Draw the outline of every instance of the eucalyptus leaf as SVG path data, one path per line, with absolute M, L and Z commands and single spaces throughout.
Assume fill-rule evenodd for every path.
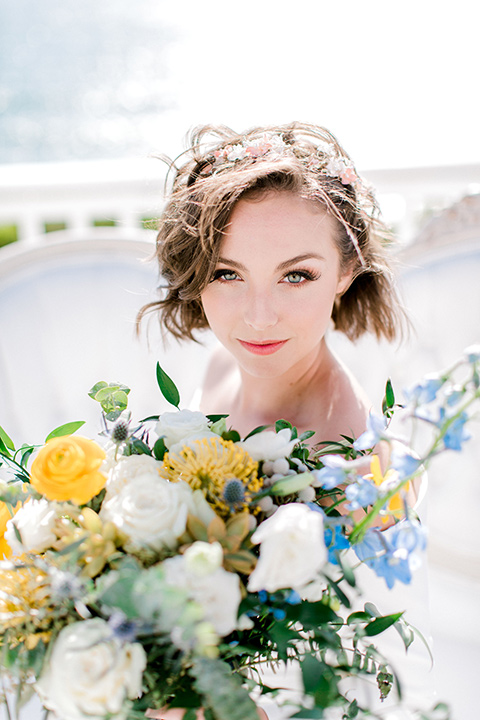
M 92 399 L 96 399 L 97 393 L 103 388 L 107 387 L 107 383 L 103 381 L 99 381 L 101 382 L 98 382 L 92 387 L 88 393 L 88 396 L 92 398 Z
M 180 394 L 174 382 L 161 367 L 157 361 L 156 372 L 158 385 L 163 396 L 167 402 L 178 408 L 180 403 Z
M 240 677 L 234 674 L 228 664 L 218 659 L 200 657 L 193 660 L 190 673 L 195 679 L 195 687 L 206 699 L 207 706 L 211 708 L 217 720 L 259 720 L 255 704 L 242 684 Z
M 73 421 L 60 426 L 55 429 L 46 437 L 45 442 L 47 442 L 51 439 L 65 436 L 74 434 L 77 430 L 85 424 L 85 421 Z

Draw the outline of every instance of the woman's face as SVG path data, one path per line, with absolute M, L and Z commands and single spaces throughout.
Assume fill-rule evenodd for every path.
M 318 204 L 286 191 L 273 191 L 258 198 L 244 198 L 235 206 L 220 249 L 220 255 L 213 278 L 202 294 L 203 307 L 210 327 L 221 343 L 230 351 L 244 371 L 258 377 L 280 376 L 293 369 L 300 373 L 307 370 L 317 358 L 329 322 L 335 297 L 347 288 L 351 280 L 351 272 L 341 273 L 339 254 L 334 241 L 336 221 Z

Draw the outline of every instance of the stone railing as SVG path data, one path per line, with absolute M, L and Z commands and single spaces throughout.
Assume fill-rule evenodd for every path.
M 15 240 L 30 242 L 52 229 L 84 229 L 93 225 L 115 225 L 127 228 L 140 226 L 158 214 L 162 206 L 165 166 L 155 158 L 134 160 L 102 161 L 0 166 L 0 244 Z M 480 191 L 480 164 L 472 165 L 365 170 L 363 174 L 376 187 L 380 204 L 386 219 L 404 243 L 411 242 L 424 222 L 436 211 L 445 208 L 466 195 Z

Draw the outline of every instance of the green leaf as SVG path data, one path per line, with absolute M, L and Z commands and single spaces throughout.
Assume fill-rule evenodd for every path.
M 164 456 L 167 451 L 167 448 L 164 441 L 163 437 L 157 440 L 154 445 L 153 449 L 153 453 L 154 457 L 158 460 L 163 460 Z
M 229 441 L 235 442 L 239 442 L 241 438 L 240 437 L 239 433 L 235 430 L 232 429 L 225 432 L 221 435 L 222 439 Z
M 386 382 L 385 394 L 382 403 L 382 410 L 383 414 L 387 416 L 391 416 L 392 412 L 391 412 L 395 405 L 395 397 L 392 384 L 390 378 Z
M 25 468 L 26 468 L 29 459 L 35 449 L 35 446 L 22 446 L 21 450 L 20 465 Z
M 277 433 L 281 430 L 286 428 L 292 430 L 293 428 L 292 424 L 288 421 L 284 419 L 281 419 L 275 422 L 275 430 Z
M 149 446 L 139 438 L 133 438 L 131 441 L 131 447 L 134 452 L 132 454 L 142 455 L 143 454 L 152 456 L 152 452 Z
M 262 426 L 258 426 L 255 428 L 245 436 L 245 440 L 265 430 L 272 426 L 268 425 L 260 425 Z
M 223 418 L 226 418 L 230 416 L 227 414 L 208 414 L 210 415 L 206 415 L 207 419 L 213 424 L 214 424 Z
M 167 375 L 158 362 L 157 361 L 156 372 L 158 385 L 163 396 L 167 402 L 178 408 L 180 403 L 180 394 L 173 380 Z
M 307 440 L 315 435 L 315 431 L 310 430 L 302 433 L 299 437 L 299 441 L 302 442 L 306 440 Z
M 66 424 L 60 426 L 55 429 L 46 437 L 45 442 L 53 438 L 61 437 L 73 434 L 81 427 L 85 424 L 85 421 L 73 421 Z
M 15 446 L 13 442 L 4 429 L 0 426 L 0 439 L 5 447 L 9 449 L 10 450 L 15 451 Z
M 367 622 L 371 620 L 371 615 L 365 612 L 361 611 L 356 612 L 352 613 L 347 617 L 347 624 L 349 625 L 363 622 Z
M 106 387 L 107 387 L 107 383 L 103 381 L 99 381 L 101 382 L 98 382 L 92 387 L 88 393 L 88 396 L 92 398 L 93 399 L 97 399 L 96 397 L 98 392 L 102 389 Z
M 233 674 L 228 664 L 220 660 L 202 657 L 193 659 L 190 673 L 195 679 L 195 688 L 205 697 L 207 706 L 211 709 L 218 720 L 259 720 L 256 708 L 246 689 L 242 685 L 242 679 L 237 675 Z
M 393 625 L 403 616 L 403 612 L 400 612 L 378 617 L 373 620 L 366 626 L 364 631 L 367 636 L 371 637 L 379 634 Z
M 336 554 L 338 562 L 343 572 L 344 577 L 347 583 L 352 587 L 356 587 L 356 580 L 355 575 L 353 570 L 347 561 L 345 557 L 343 557 L 338 551 Z

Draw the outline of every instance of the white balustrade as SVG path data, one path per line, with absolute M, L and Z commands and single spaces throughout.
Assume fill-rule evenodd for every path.
M 0 226 L 15 225 L 19 241 L 32 242 L 44 233 L 46 223 L 63 223 L 70 229 L 82 229 L 90 226 L 96 221 L 111 222 L 124 227 L 140 227 L 144 219 L 157 216 L 162 208 L 165 165 L 154 157 L 132 160 L 0 165 Z M 394 228 L 403 243 L 408 243 L 413 239 L 423 220 L 434 210 L 445 208 L 466 195 L 480 191 L 480 164 L 467 165 L 366 170 L 362 173 L 375 187 L 386 219 Z

